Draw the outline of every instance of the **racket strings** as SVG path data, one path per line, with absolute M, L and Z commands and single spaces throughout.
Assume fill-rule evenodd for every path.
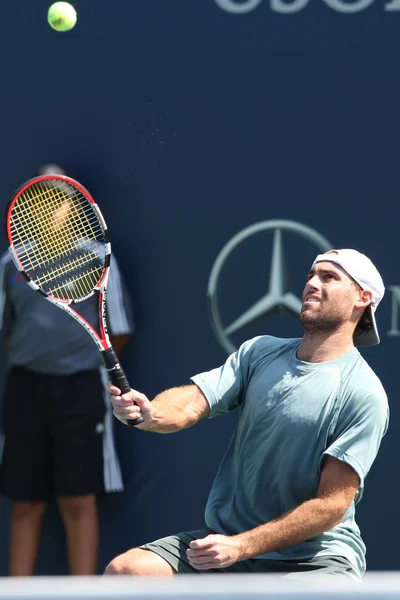
M 82 194 L 75 192 L 66 194 L 66 193 L 49 189 L 45 190 L 44 193 L 34 194 L 30 188 L 26 193 L 27 197 L 20 197 L 25 201 L 22 205 L 18 203 L 15 207 L 15 213 L 19 215 L 24 222 L 24 226 L 30 235 L 34 233 L 44 241 L 51 239 L 51 244 L 55 249 L 57 246 L 57 242 L 63 247 L 62 242 L 65 242 L 66 235 L 71 233 L 75 230 L 80 230 L 82 234 L 89 232 L 93 238 L 102 232 L 96 216 L 91 209 L 88 214 L 82 214 L 82 211 L 77 209 L 82 207 Z M 34 223 L 26 218 L 32 218 L 41 224 L 41 232 L 33 231 Z M 45 198 L 44 202 L 38 203 L 39 198 Z M 94 224 L 97 224 L 97 231 L 94 230 Z M 68 213 L 72 210 L 72 214 Z
M 80 233 L 82 237 L 89 235 L 93 240 L 103 236 L 102 229 L 94 212 L 90 207 L 89 214 L 82 214 L 82 197 L 71 187 L 74 193 L 67 194 L 63 192 L 46 189 L 41 193 L 35 195 L 31 189 L 27 189 L 26 198 L 22 197 L 24 202 L 15 206 L 12 225 L 19 229 L 16 233 L 22 243 L 25 236 L 29 241 L 35 240 L 38 244 L 37 258 L 40 265 L 40 258 L 45 261 L 50 260 L 61 254 L 65 254 L 76 247 L 77 237 Z M 42 252 L 42 247 L 46 247 L 46 252 Z M 40 222 L 40 228 L 34 227 Z M 36 202 L 42 198 L 42 202 Z
M 86 258 L 79 257 L 79 258 L 70 260 L 68 263 L 62 263 L 59 265 L 54 265 L 52 270 L 45 272 L 37 278 L 38 282 L 47 283 L 51 282 L 55 278 L 61 278 L 67 276 L 71 273 L 71 270 L 78 270 L 86 266 L 91 266 L 91 268 L 86 272 L 91 273 L 93 269 L 93 265 L 96 261 L 97 255 L 92 254 L 88 254 Z M 84 273 L 79 276 L 80 277 L 84 275 Z
M 61 254 L 65 254 L 76 242 L 76 235 L 71 235 L 71 231 L 65 231 L 66 219 L 57 215 L 57 211 L 61 211 L 59 205 L 52 211 L 51 220 L 48 217 L 49 211 L 42 210 L 41 214 L 38 213 L 38 209 L 32 201 L 28 200 L 21 208 L 18 204 L 15 208 L 11 225 L 13 230 L 13 237 L 16 238 L 26 247 L 26 241 L 30 244 L 35 243 L 37 251 L 36 256 L 40 265 L 40 261 L 48 261 Z M 82 234 L 86 233 L 84 228 L 80 223 L 76 229 Z M 60 207 L 64 212 L 72 210 L 72 208 L 66 205 Z
M 58 297 L 62 296 L 65 299 L 71 298 L 71 292 L 76 291 L 72 299 L 82 298 L 88 294 L 96 285 L 102 273 L 102 269 L 94 268 L 91 270 L 87 271 L 80 276 L 78 276 L 64 280 L 62 284 L 52 287 L 51 285 L 49 288 L 51 295 Z M 87 283 L 90 284 L 88 289 Z
M 60 242 L 51 243 L 51 238 L 42 235 L 32 230 L 32 227 L 26 226 L 25 241 L 23 236 L 19 235 L 17 236 L 24 249 L 26 258 L 23 262 L 25 267 L 28 263 L 31 268 L 41 267 L 51 263 L 56 259 L 62 256 L 70 256 L 71 267 L 76 267 L 79 263 L 83 267 L 90 259 L 83 254 L 77 256 L 76 251 L 80 248 L 88 251 L 88 242 L 87 238 L 69 235 L 61 246 Z M 81 226 L 76 232 L 82 236 L 87 233 Z M 26 219 L 24 219 L 22 225 L 26 225 Z M 64 268 L 68 268 L 66 264 Z
M 97 284 L 101 277 L 105 266 L 105 232 L 92 203 L 88 201 L 81 191 L 69 183 L 58 180 L 47 181 L 32 184 L 18 197 L 13 206 L 10 222 L 10 230 L 14 247 L 22 266 L 43 291 L 61 299 L 78 299 L 88 295 Z

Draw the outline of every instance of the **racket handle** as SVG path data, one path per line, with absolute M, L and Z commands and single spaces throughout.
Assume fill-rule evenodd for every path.
M 123 394 L 129 392 L 131 389 L 130 385 L 115 353 L 112 347 L 101 352 L 104 365 L 108 373 L 109 379 L 111 383 L 120 389 Z M 131 419 L 127 420 L 127 424 L 130 428 L 143 422 L 144 418 L 141 414 L 140 417 L 134 420 Z

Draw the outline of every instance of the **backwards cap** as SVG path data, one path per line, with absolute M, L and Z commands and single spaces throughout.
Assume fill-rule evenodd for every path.
M 354 344 L 359 347 L 364 347 L 378 344 L 380 341 L 376 323 L 375 314 L 377 307 L 384 295 L 385 289 L 382 279 L 378 271 L 370 259 L 362 253 L 352 249 L 335 249 L 323 254 L 318 255 L 314 261 L 312 267 L 319 262 L 332 262 L 340 266 L 352 279 L 356 281 L 361 288 L 372 293 L 372 302 L 370 306 L 371 311 L 372 327 L 367 331 L 356 331 L 354 335 Z

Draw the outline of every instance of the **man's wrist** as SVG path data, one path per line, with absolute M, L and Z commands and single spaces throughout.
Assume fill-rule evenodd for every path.
M 249 545 L 246 533 L 242 533 L 235 536 L 232 536 L 235 541 L 237 545 L 237 551 L 238 555 L 237 562 L 248 559 L 253 557 L 249 551 Z

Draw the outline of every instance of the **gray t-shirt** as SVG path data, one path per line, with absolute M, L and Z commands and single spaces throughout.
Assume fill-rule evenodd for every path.
M 85 329 L 68 314 L 47 300 L 44 296 L 30 288 L 23 277 L 17 270 L 8 251 L 0 259 L 0 325 L 2 338 L 8 341 L 7 353 L 9 364 L 23 366 L 35 372 L 57 375 L 67 375 L 82 371 L 97 369 L 102 365 L 101 355 L 95 343 Z M 133 333 L 133 321 L 130 299 L 116 260 L 113 254 L 111 261 L 109 280 L 107 291 L 107 321 L 109 334 L 114 335 Z M 98 323 L 98 299 L 96 295 L 77 304 L 75 308 L 91 324 L 96 327 Z
M 325 555 L 347 557 L 358 576 L 365 572 L 365 547 L 355 520 L 355 505 L 362 496 L 365 478 L 375 458 L 382 438 L 388 426 L 389 412 L 387 398 L 381 382 L 355 347 L 338 360 L 320 363 L 309 363 L 298 360 L 296 356 L 301 339 L 281 339 L 270 336 L 260 336 L 246 342 L 221 367 L 195 376 L 191 379 L 204 393 L 210 405 L 210 419 L 240 408 L 238 425 L 214 481 L 206 508 L 206 524 L 214 531 L 228 535 L 244 532 L 274 519 L 316 496 L 324 456 L 330 455 L 351 465 L 360 478 L 360 485 L 354 501 L 340 524 L 320 535 L 280 551 L 266 554 L 259 558 L 295 560 Z

